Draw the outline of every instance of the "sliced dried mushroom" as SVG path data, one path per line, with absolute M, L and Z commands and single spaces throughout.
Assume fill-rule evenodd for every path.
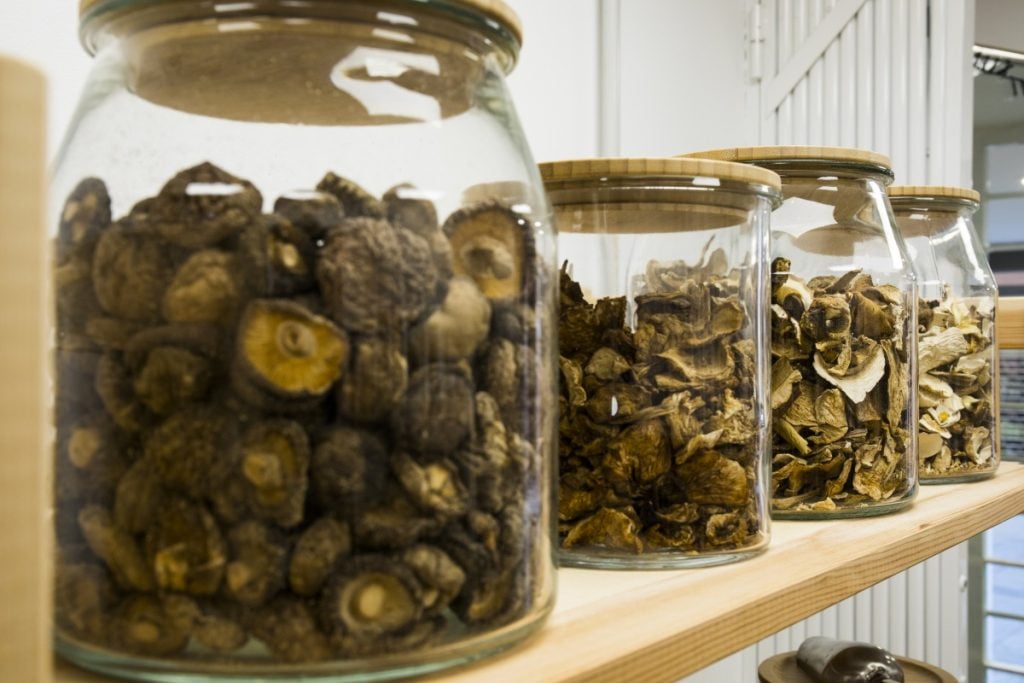
M 244 280 L 237 257 L 231 253 L 214 248 L 195 252 L 177 269 L 164 294 L 162 304 L 163 315 L 168 321 L 182 323 L 221 323 L 234 316 L 242 300 Z
M 148 210 L 150 220 L 158 233 L 170 242 L 189 249 L 201 249 L 219 244 L 239 233 L 259 218 L 263 202 L 261 193 L 250 183 L 207 162 L 179 173 L 164 186 Z
M 340 378 L 349 354 L 348 336 L 328 320 L 291 301 L 283 300 L 254 300 L 246 309 L 239 327 L 237 347 L 232 373 L 233 386 L 244 399 L 258 406 L 283 410 L 305 410 L 319 402 Z
M 743 506 L 749 499 L 749 486 L 746 472 L 740 464 L 713 450 L 708 450 L 691 457 L 678 467 L 678 475 L 687 488 L 688 500 L 698 504 L 732 506 Z
M 121 221 L 101 233 L 92 262 L 92 279 L 97 299 L 104 310 L 112 316 L 133 321 L 154 322 L 160 320 L 162 299 L 176 271 L 174 256 L 163 241 L 128 221 Z
M 608 508 L 601 508 L 597 512 L 575 524 L 561 542 L 564 548 L 570 548 L 579 545 L 633 552 L 638 554 L 643 552 L 643 542 L 638 535 L 640 526 L 635 517 L 620 510 Z
M 204 507 L 181 496 L 174 496 L 164 500 L 145 533 L 145 547 L 149 563 L 153 570 L 158 588 L 198 596 L 209 596 L 215 594 L 220 587 L 225 568 L 227 551 L 225 542 L 214 518 Z
M 455 274 L 470 277 L 489 300 L 517 299 L 529 290 L 534 252 L 531 227 L 528 220 L 501 202 L 488 202 L 454 212 L 446 221 L 443 230 L 451 244 Z

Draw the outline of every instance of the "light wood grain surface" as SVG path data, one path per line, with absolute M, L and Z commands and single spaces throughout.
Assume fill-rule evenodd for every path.
M 999 297 L 996 323 L 997 341 L 1000 349 L 1024 349 L 1024 297 Z
M 968 484 L 925 487 L 914 506 L 895 515 L 858 520 L 774 523 L 772 545 L 765 554 L 739 564 L 707 569 L 660 572 L 627 572 L 560 569 L 558 606 L 545 628 L 527 643 L 502 656 L 430 680 L 454 683 L 540 683 L 557 681 L 653 683 L 674 681 L 1003 521 L 1024 510 L 1024 464 L 1004 463 L 995 479 Z M 60 683 L 95 683 L 99 680 L 62 665 Z
M 46 419 L 42 394 L 44 385 L 45 309 L 42 290 L 44 257 L 45 139 L 45 83 L 41 74 L 27 66 L 0 56 L 0 340 L 0 449 L 0 519 L 2 523 L 3 556 L 0 566 L 0 680 L 39 683 L 50 681 L 48 619 L 49 574 L 47 570 L 49 528 L 44 523 L 47 454 L 44 445 Z

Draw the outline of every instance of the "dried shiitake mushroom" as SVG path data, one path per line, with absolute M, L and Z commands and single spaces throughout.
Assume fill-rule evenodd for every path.
M 234 316 L 242 300 L 244 280 L 236 255 L 221 250 L 208 249 L 194 253 L 178 268 L 164 295 L 162 306 L 163 315 L 168 321 L 183 323 L 220 323 Z
M 447 294 L 441 307 L 422 323 L 410 332 L 411 355 L 417 364 L 439 361 L 455 362 L 464 359 L 470 358 L 488 336 L 491 323 L 491 306 L 488 300 L 479 290 L 473 280 L 467 277 L 457 277 L 449 283 Z
M 165 185 L 152 203 L 147 207 L 149 220 L 160 235 L 170 242 L 189 249 L 201 249 L 219 244 L 239 233 L 259 218 L 263 202 L 261 193 L 250 183 L 206 162 L 178 174 Z
M 244 399 L 258 406 L 287 410 L 305 410 L 322 399 L 341 376 L 350 350 L 347 335 L 328 320 L 291 301 L 283 300 L 253 300 L 246 309 L 240 324 L 232 376 L 234 387 Z
M 530 286 L 529 276 L 533 271 L 534 248 L 531 227 L 528 220 L 501 202 L 488 202 L 453 213 L 442 227 L 451 244 L 455 274 L 471 277 L 487 298 L 493 300 L 514 299 L 520 297 Z
M 332 195 L 341 205 L 345 218 L 367 217 L 381 218 L 385 216 L 384 208 L 379 200 L 352 180 L 337 175 L 333 173 L 327 173 L 317 186 L 316 191 Z

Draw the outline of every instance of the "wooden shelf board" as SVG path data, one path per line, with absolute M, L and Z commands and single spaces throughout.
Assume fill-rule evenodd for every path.
M 453 683 L 566 681 L 594 683 L 675 681 L 1024 511 L 1024 464 L 1004 463 L 994 479 L 968 484 L 923 487 L 915 504 L 900 513 L 867 519 L 808 522 L 774 522 L 772 542 L 766 553 L 741 563 L 721 567 L 674 571 L 607 571 L 560 569 L 557 607 L 545 627 L 528 642 L 506 654 L 431 680 Z M 101 680 L 61 664 L 57 679 L 59 683 L 95 683 Z

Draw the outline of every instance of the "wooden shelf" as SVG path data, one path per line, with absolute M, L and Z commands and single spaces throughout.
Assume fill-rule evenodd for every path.
M 998 345 L 1002 349 L 1019 349 L 1024 348 L 1024 297 L 999 297 L 996 324 Z
M 722 567 L 675 571 L 626 572 L 560 569 L 557 607 L 544 629 L 527 643 L 502 656 L 432 679 L 451 683 L 572 681 L 582 683 L 675 681 L 1024 511 L 1024 464 L 1004 463 L 995 479 L 969 484 L 923 487 L 917 501 L 909 509 L 893 515 L 857 520 L 773 523 L 771 547 L 764 554 L 747 561 Z M 58 683 L 95 683 L 104 680 L 60 664 L 57 677 Z

